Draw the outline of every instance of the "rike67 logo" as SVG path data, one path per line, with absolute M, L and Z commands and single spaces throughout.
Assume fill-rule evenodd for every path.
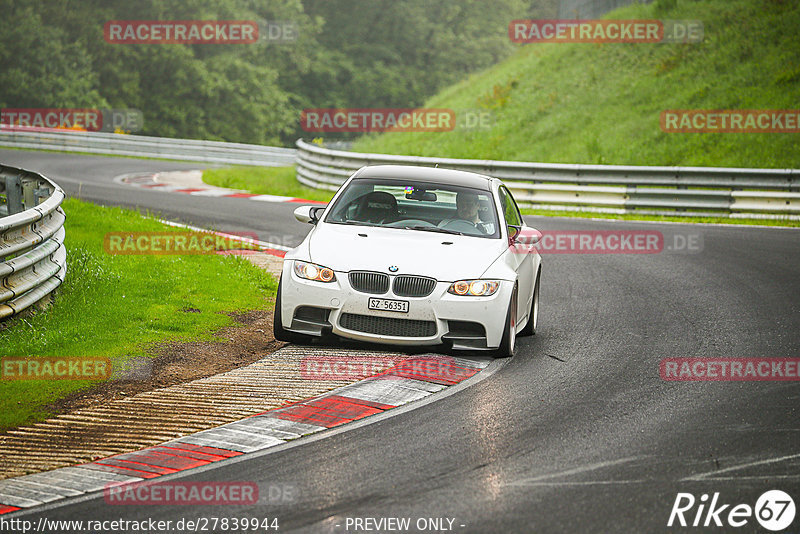
M 771 490 L 762 494 L 757 500 L 754 507 L 745 503 L 735 504 L 723 503 L 720 499 L 720 492 L 715 492 L 710 498 L 708 494 L 702 494 L 698 500 L 692 493 L 678 493 L 673 505 L 667 525 L 669 527 L 677 526 L 686 527 L 730 527 L 739 528 L 749 524 L 753 527 L 751 521 L 754 516 L 759 525 L 767 530 L 775 532 L 783 530 L 789 527 L 795 519 L 796 509 L 794 501 L 791 496 L 780 490 Z

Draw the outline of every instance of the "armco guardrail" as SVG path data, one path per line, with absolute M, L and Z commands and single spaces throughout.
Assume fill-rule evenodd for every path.
M 292 165 L 295 159 L 296 150 L 286 148 L 223 142 L 165 138 L 96 132 L 63 131 L 16 127 L 0 127 L 0 146 L 82 152 L 98 154 L 147 157 L 199 162 L 261 166 Z
M 749 169 L 689 167 L 646 167 L 599 165 L 553 164 L 370 154 L 327 149 L 298 140 L 297 179 L 309 187 L 335 190 L 356 170 L 364 165 L 395 164 L 430 166 L 470 171 L 499 178 L 506 182 L 521 206 L 537 209 L 613 213 L 637 213 L 651 215 L 728 216 L 732 217 L 800 219 L 800 170 Z
M 65 231 L 64 227 L 65 215 L 60 206 L 65 196 L 61 188 L 40 174 L 0 165 L 0 320 L 10 317 L 45 299 L 62 284 L 66 273 L 66 250 L 64 246 Z

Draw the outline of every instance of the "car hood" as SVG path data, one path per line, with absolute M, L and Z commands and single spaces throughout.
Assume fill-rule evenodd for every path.
M 506 248 L 502 239 L 494 239 L 401 229 L 329 224 L 321 223 L 313 230 L 307 241 L 309 258 L 313 262 L 340 271 L 365 270 L 389 273 L 389 266 L 397 266 L 397 274 L 412 274 L 432 277 L 440 281 L 452 281 L 480 277 Z

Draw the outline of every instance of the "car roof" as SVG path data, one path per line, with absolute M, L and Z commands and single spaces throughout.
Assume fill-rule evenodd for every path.
M 354 176 L 354 178 L 403 179 L 426 181 L 447 185 L 454 185 L 490 191 L 492 178 L 475 173 L 450 169 L 418 166 L 392 165 L 363 166 Z

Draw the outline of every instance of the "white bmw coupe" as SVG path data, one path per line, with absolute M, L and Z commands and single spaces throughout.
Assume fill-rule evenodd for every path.
M 538 314 L 541 259 L 535 246 L 542 234 L 525 225 L 512 195 L 501 180 L 468 172 L 425 167 L 385 165 L 360 168 L 344 184 L 326 207 L 302 206 L 295 211 L 296 219 L 315 225 L 300 246 L 286 253 L 275 306 L 274 335 L 280 341 L 304 342 L 315 336 L 333 335 L 362 341 L 402 345 L 445 345 L 454 349 L 493 350 L 496 356 L 513 356 L 516 336 L 535 334 Z

